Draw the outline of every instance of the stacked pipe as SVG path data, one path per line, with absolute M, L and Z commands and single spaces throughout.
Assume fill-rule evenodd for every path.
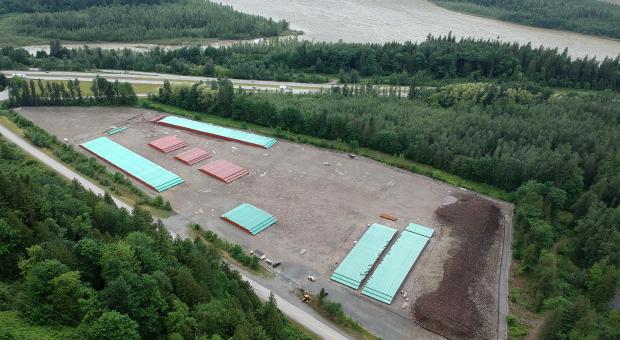
M 166 136 L 153 141 L 147 144 L 150 146 L 162 152 L 167 153 L 180 149 L 188 145 L 186 142 L 180 139 L 175 136 Z
M 80 144 L 81 147 L 120 170 L 154 190 L 161 192 L 185 182 L 181 177 L 167 170 L 117 143 L 106 137 L 101 137 L 96 139 Z
M 108 136 L 109 135 L 113 135 L 124 131 L 128 129 L 127 127 L 114 127 L 107 131 Z
M 160 115 L 155 117 L 149 120 L 152 122 L 156 122 L 166 117 L 165 115 Z
M 175 156 L 175 160 L 176 159 L 190 166 L 200 162 L 207 159 L 212 156 L 206 151 L 198 148 L 193 148 L 186 151 L 180 153 Z
M 277 222 L 277 219 L 272 215 L 248 203 L 242 203 L 242 204 L 222 215 L 221 218 L 230 223 L 253 235 L 255 235 L 266 229 Z
M 232 163 L 225 160 L 217 160 L 200 168 L 200 172 L 201 171 L 207 174 L 228 184 L 250 173 L 247 170 L 237 165 Z
M 244 131 L 236 130 L 203 122 L 195 121 L 186 118 L 169 116 L 164 118 L 157 117 L 152 120 L 155 123 L 177 129 L 182 129 L 209 136 L 219 138 L 226 140 L 238 142 L 249 145 L 261 147 L 268 149 L 275 145 L 277 141 L 276 139 L 255 134 Z

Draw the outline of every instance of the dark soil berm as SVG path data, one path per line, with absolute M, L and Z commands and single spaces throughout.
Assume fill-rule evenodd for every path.
M 450 235 L 456 237 L 459 245 L 455 251 L 451 251 L 451 257 L 444 266 L 444 276 L 437 290 L 421 296 L 412 307 L 414 320 L 427 329 L 453 339 L 491 339 L 495 337 L 497 308 L 496 299 L 485 280 L 492 280 L 496 272 L 496 254 L 492 254 L 492 248 L 498 242 L 501 213 L 499 209 L 493 202 L 472 196 L 467 196 L 454 203 L 435 210 L 437 217 L 449 227 Z

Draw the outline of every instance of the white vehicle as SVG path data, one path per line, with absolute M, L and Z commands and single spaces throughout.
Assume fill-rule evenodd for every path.
M 12 74 L 12 77 L 15 78 L 24 78 L 24 79 L 28 78 L 28 76 L 24 74 Z

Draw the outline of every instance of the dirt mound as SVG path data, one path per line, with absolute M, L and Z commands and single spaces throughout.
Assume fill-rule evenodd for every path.
M 444 266 L 444 275 L 438 289 L 417 299 L 412 309 L 414 319 L 424 327 L 452 339 L 492 339 L 496 337 L 497 321 L 497 291 L 493 289 L 497 283 L 498 248 L 500 241 L 501 211 L 493 202 L 472 196 L 461 198 L 455 203 L 439 208 L 435 213 L 449 228 L 450 235 L 458 240 L 458 247 L 450 253 L 451 257 Z

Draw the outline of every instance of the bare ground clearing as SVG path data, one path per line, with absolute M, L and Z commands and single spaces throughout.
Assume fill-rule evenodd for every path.
M 424 338 L 430 339 L 439 337 L 412 322 L 411 307 L 417 304 L 417 299 L 436 291 L 449 275 L 447 262 L 457 254 L 461 240 L 456 226 L 439 219 L 434 211 L 453 202 L 465 192 L 459 188 L 364 158 L 352 159 L 343 153 L 282 141 L 267 150 L 198 135 L 157 125 L 148 121 L 161 113 L 155 111 L 135 108 L 30 107 L 16 110 L 60 139 L 74 145 L 102 136 L 111 126 L 126 125 L 129 129 L 110 138 L 137 153 L 182 176 L 186 182 L 161 194 L 185 220 L 196 222 L 233 242 L 239 243 L 249 250 L 260 249 L 272 260 L 282 262 L 277 277 L 289 286 L 303 287 L 317 292 L 323 286 L 329 293 L 330 299 L 342 303 L 345 311 L 384 339 Z M 366 297 L 357 292 L 329 280 L 331 273 L 365 231 L 373 221 L 402 230 L 410 221 L 434 228 L 436 233 L 401 288 L 411 299 L 407 303 L 401 295 L 389 306 Z M 270 212 L 278 218 L 278 224 L 253 237 L 221 220 L 219 216 L 242 202 L 248 202 Z M 189 147 L 200 147 L 214 154 L 213 158 L 190 167 L 174 159 L 175 152 L 164 154 L 148 146 L 147 142 L 166 135 L 175 135 L 189 143 Z M 251 174 L 229 184 L 224 184 L 198 171 L 199 166 L 218 159 L 225 159 L 247 168 Z M 486 276 L 481 284 L 496 293 L 488 299 L 497 300 L 497 273 L 494 281 Z M 479 312 L 489 320 L 497 315 L 497 306 L 484 306 Z M 500 247 L 494 246 L 488 265 L 496 270 Z M 380 213 L 390 213 L 400 218 L 396 223 L 379 218 Z M 493 201 L 503 212 L 510 204 Z M 317 281 L 312 283 L 306 280 L 308 275 L 316 276 Z M 480 279 L 472 276 L 474 283 Z

